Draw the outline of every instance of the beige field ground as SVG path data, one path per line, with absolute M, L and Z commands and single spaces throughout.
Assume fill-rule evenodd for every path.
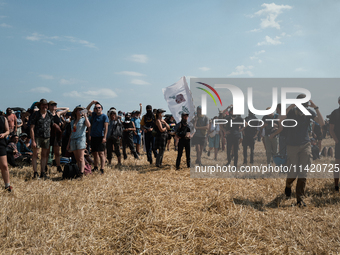
M 81 180 L 62 181 L 54 166 L 51 171 L 51 180 L 31 180 L 31 168 L 10 169 L 11 181 L 15 191 L 10 194 L 0 191 L 0 254 L 191 254 L 225 254 L 229 253 L 244 254 L 324 254 L 340 252 L 340 226 L 339 209 L 340 195 L 333 192 L 333 179 L 310 179 L 307 183 L 306 208 L 302 209 L 295 206 L 295 191 L 292 199 L 285 200 L 283 195 L 285 179 L 190 179 L 190 170 L 185 168 L 175 172 L 176 151 L 165 152 L 164 168 L 160 169 L 149 165 L 144 154 L 141 160 L 135 161 L 130 154 L 121 171 L 107 166 L 105 175 L 94 174 Z M 256 143 L 256 164 L 265 163 L 265 157 L 262 143 Z M 334 163 L 334 159 L 324 158 L 315 163 Z M 328 138 L 322 144 L 330 146 L 334 143 Z M 225 152 L 221 152 L 218 158 L 225 157 Z M 239 163 L 243 162 L 241 149 Z M 185 166 L 185 162 L 183 157 L 181 166 Z

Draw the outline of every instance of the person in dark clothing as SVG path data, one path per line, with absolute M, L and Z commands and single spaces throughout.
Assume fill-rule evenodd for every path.
M 126 148 L 127 147 L 129 147 L 131 151 L 131 152 L 134 156 L 135 159 L 139 159 L 138 155 L 134 147 L 133 138 L 134 133 L 136 130 L 135 126 L 133 121 L 131 121 L 131 115 L 130 113 L 126 113 L 124 122 L 123 123 L 123 142 L 122 140 L 123 146 L 123 156 L 125 161 L 127 159 Z
M 147 155 L 147 159 L 151 165 L 153 161 L 152 157 L 152 153 L 153 153 L 155 158 L 157 158 L 157 151 L 155 148 L 154 140 L 155 141 L 154 137 L 152 136 L 152 132 L 156 121 L 155 116 L 152 111 L 152 106 L 147 104 L 146 109 L 147 113 L 142 117 L 141 123 L 141 127 L 144 132 L 145 136 L 145 144 Z
M 183 153 L 183 149 L 185 149 L 187 165 L 188 169 L 190 166 L 190 128 L 188 122 L 189 113 L 183 112 L 181 121 L 178 125 L 176 132 L 175 131 L 176 138 L 178 141 L 178 152 L 176 162 L 176 170 L 180 170 L 180 166 L 181 158 Z
M 47 165 L 49 150 L 50 141 L 51 129 L 54 123 L 53 117 L 51 113 L 47 110 L 48 108 L 48 104 L 46 99 L 41 99 L 37 105 L 40 111 L 35 111 L 32 116 L 31 121 L 30 130 L 32 142 L 33 156 L 32 161 L 34 173 L 34 178 L 38 178 L 37 165 L 38 149 L 41 148 L 41 173 L 40 177 L 47 178 L 45 168 Z
M 311 162 L 311 145 L 308 131 L 311 119 L 316 121 L 322 126 L 324 125 L 324 121 L 318 107 L 310 99 L 309 102 L 301 104 L 309 111 L 310 115 L 304 115 L 302 111 L 293 105 L 290 105 L 287 109 L 287 116 L 281 116 L 279 121 L 280 123 L 287 118 L 293 120 L 297 123 L 295 127 L 292 126 L 287 129 L 287 165 L 293 165 L 292 170 L 287 175 L 285 193 L 287 197 L 291 197 L 291 188 L 295 179 L 297 179 L 296 190 L 297 205 L 301 207 L 307 206 L 306 205 L 303 200 L 303 196 L 305 195 L 305 191 L 307 172 L 305 168 L 310 166 Z M 299 94 L 297 98 L 299 99 L 307 97 L 303 94 Z M 295 169 L 301 167 L 302 171 L 294 170 Z M 314 108 L 315 112 L 307 107 L 310 107 Z M 282 130 L 281 124 L 278 130 Z
M 10 181 L 8 167 L 7 158 L 6 143 L 5 138 L 10 134 L 8 122 L 6 118 L 4 116 L 0 115 L 0 166 L 2 177 L 4 181 L 5 185 L 5 189 L 9 192 L 11 192 L 13 188 L 10 184 Z
M 336 166 L 340 167 L 340 118 L 340 107 L 331 112 L 329 123 L 329 128 L 330 134 L 333 139 L 335 143 L 335 164 L 339 164 Z M 335 189 L 338 193 L 339 191 L 339 171 L 334 170 L 333 175 L 334 173 L 334 177 Z M 338 103 L 340 106 L 340 96 L 338 99 Z
M 227 140 L 227 160 L 228 160 L 227 164 L 228 166 L 231 162 L 231 150 L 233 146 L 234 158 L 234 166 L 238 167 L 237 166 L 238 162 L 238 157 L 239 143 L 241 136 L 242 123 L 244 123 L 244 120 L 238 115 L 233 115 L 233 108 L 230 108 L 229 115 L 225 117 L 228 122 L 225 126 L 226 130 Z
M 107 145 L 107 155 L 108 163 L 111 164 L 112 160 L 112 152 L 114 151 L 116 155 L 118 160 L 118 165 L 116 166 L 120 166 L 121 164 L 120 142 L 120 140 L 122 135 L 121 130 L 122 132 L 122 124 L 117 114 L 115 109 L 109 111 L 109 122 L 106 147 Z
M 245 118 L 246 122 L 246 126 L 243 131 L 243 138 L 242 142 L 243 150 L 244 161 L 243 164 L 247 164 L 247 150 L 248 146 L 250 150 L 250 164 L 254 163 L 254 150 L 255 140 L 257 137 L 259 131 L 258 131 L 257 127 L 251 127 L 254 126 L 258 126 L 259 124 L 255 115 L 249 110 L 248 116 Z M 247 123 L 248 123 L 252 124 L 251 125 L 250 127 Z
M 155 138 L 155 148 L 158 149 L 158 152 L 156 160 L 156 165 L 157 167 L 161 167 L 164 153 L 166 146 L 167 139 L 168 135 L 167 130 L 171 129 L 170 128 L 169 126 L 163 118 L 163 113 L 166 111 L 162 109 L 158 109 L 156 115 L 156 122 L 155 129 L 157 133 L 156 137 Z
M 172 115 L 170 116 L 165 120 L 169 126 L 170 128 L 169 132 L 168 132 L 167 149 L 169 152 L 170 148 L 171 138 L 174 138 L 175 151 L 177 150 L 177 146 L 175 137 L 175 133 L 176 121 Z

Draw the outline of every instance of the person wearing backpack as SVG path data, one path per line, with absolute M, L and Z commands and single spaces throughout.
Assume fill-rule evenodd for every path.
M 67 148 L 67 150 L 68 150 L 72 151 L 77 162 L 78 167 L 81 175 L 85 174 L 84 173 L 85 164 L 84 157 L 84 152 L 86 148 L 86 128 L 90 128 L 91 125 L 87 117 L 87 112 L 83 110 L 86 108 L 79 106 L 78 106 L 73 110 L 72 115 L 73 119 L 71 122 L 71 133 Z
M 339 144 L 340 136 L 340 107 L 331 112 L 329 123 L 329 128 L 330 134 L 333 139 L 335 142 L 335 166 L 339 168 L 336 169 L 339 170 L 340 164 L 340 142 Z M 335 189 L 338 193 L 339 191 L 339 172 L 334 169 L 334 173 L 333 171 L 334 177 Z M 340 96 L 338 99 L 338 103 L 340 106 Z
M 108 164 L 111 164 L 112 160 L 112 152 L 114 151 L 116 155 L 118 160 L 118 162 L 117 166 L 121 166 L 120 142 L 122 135 L 123 130 L 122 127 L 122 123 L 120 119 L 118 117 L 117 113 L 115 109 L 111 109 L 108 114 L 109 114 L 109 123 L 108 130 L 106 147 L 107 149 L 107 154 Z M 113 149 L 114 146 L 114 150 Z
M 154 143 L 155 140 L 153 135 L 152 134 L 153 129 L 155 125 L 155 120 L 156 122 L 155 116 L 153 113 L 151 105 L 147 105 L 146 108 L 147 113 L 142 117 L 141 123 L 141 127 L 144 132 L 145 136 L 145 144 L 147 155 L 147 160 L 151 165 L 153 161 L 152 157 L 152 153 L 153 153 L 155 158 L 157 158 L 157 152 L 155 148 Z
M 13 188 L 10 184 L 9 172 L 8 167 L 7 159 L 6 142 L 6 138 L 9 134 L 10 133 L 7 119 L 3 116 L 0 115 L 0 166 L 2 177 L 4 181 L 5 185 L 5 189 L 9 192 L 11 192 Z
M 129 147 L 131 151 L 132 154 L 134 155 L 135 159 L 139 159 L 139 157 L 134 147 L 133 139 L 133 135 L 136 130 L 135 126 L 133 121 L 131 121 L 131 115 L 130 113 L 126 113 L 124 122 L 123 123 L 123 152 L 124 160 L 127 160 L 126 147 Z

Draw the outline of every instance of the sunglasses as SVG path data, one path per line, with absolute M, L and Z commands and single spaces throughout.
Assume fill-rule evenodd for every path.
M 101 107 L 94 107 L 94 109 L 101 109 Z

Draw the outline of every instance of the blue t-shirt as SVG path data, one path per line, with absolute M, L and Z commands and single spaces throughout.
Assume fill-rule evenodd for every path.
M 86 130 L 85 119 L 83 116 L 78 122 L 76 126 L 76 130 L 77 131 L 73 132 L 74 128 L 74 120 L 71 121 L 71 139 L 76 139 L 81 137 L 85 137 L 86 133 Z
M 91 137 L 103 137 L 104 135 L 104 125 L 105 123 L 109 123 L 109 119 L 108 119 L 107 115 L 104 114 L 98 115 L 96 113 L 92 113 L 91 134 L 90 132 Z
M 141 119 L 139 118 L 134 117 L 131 119 L 134 123 L 136 128 L 136 131 L 137 135 L 141 135 L 140 131 L 141 125 L 140 126 Z

